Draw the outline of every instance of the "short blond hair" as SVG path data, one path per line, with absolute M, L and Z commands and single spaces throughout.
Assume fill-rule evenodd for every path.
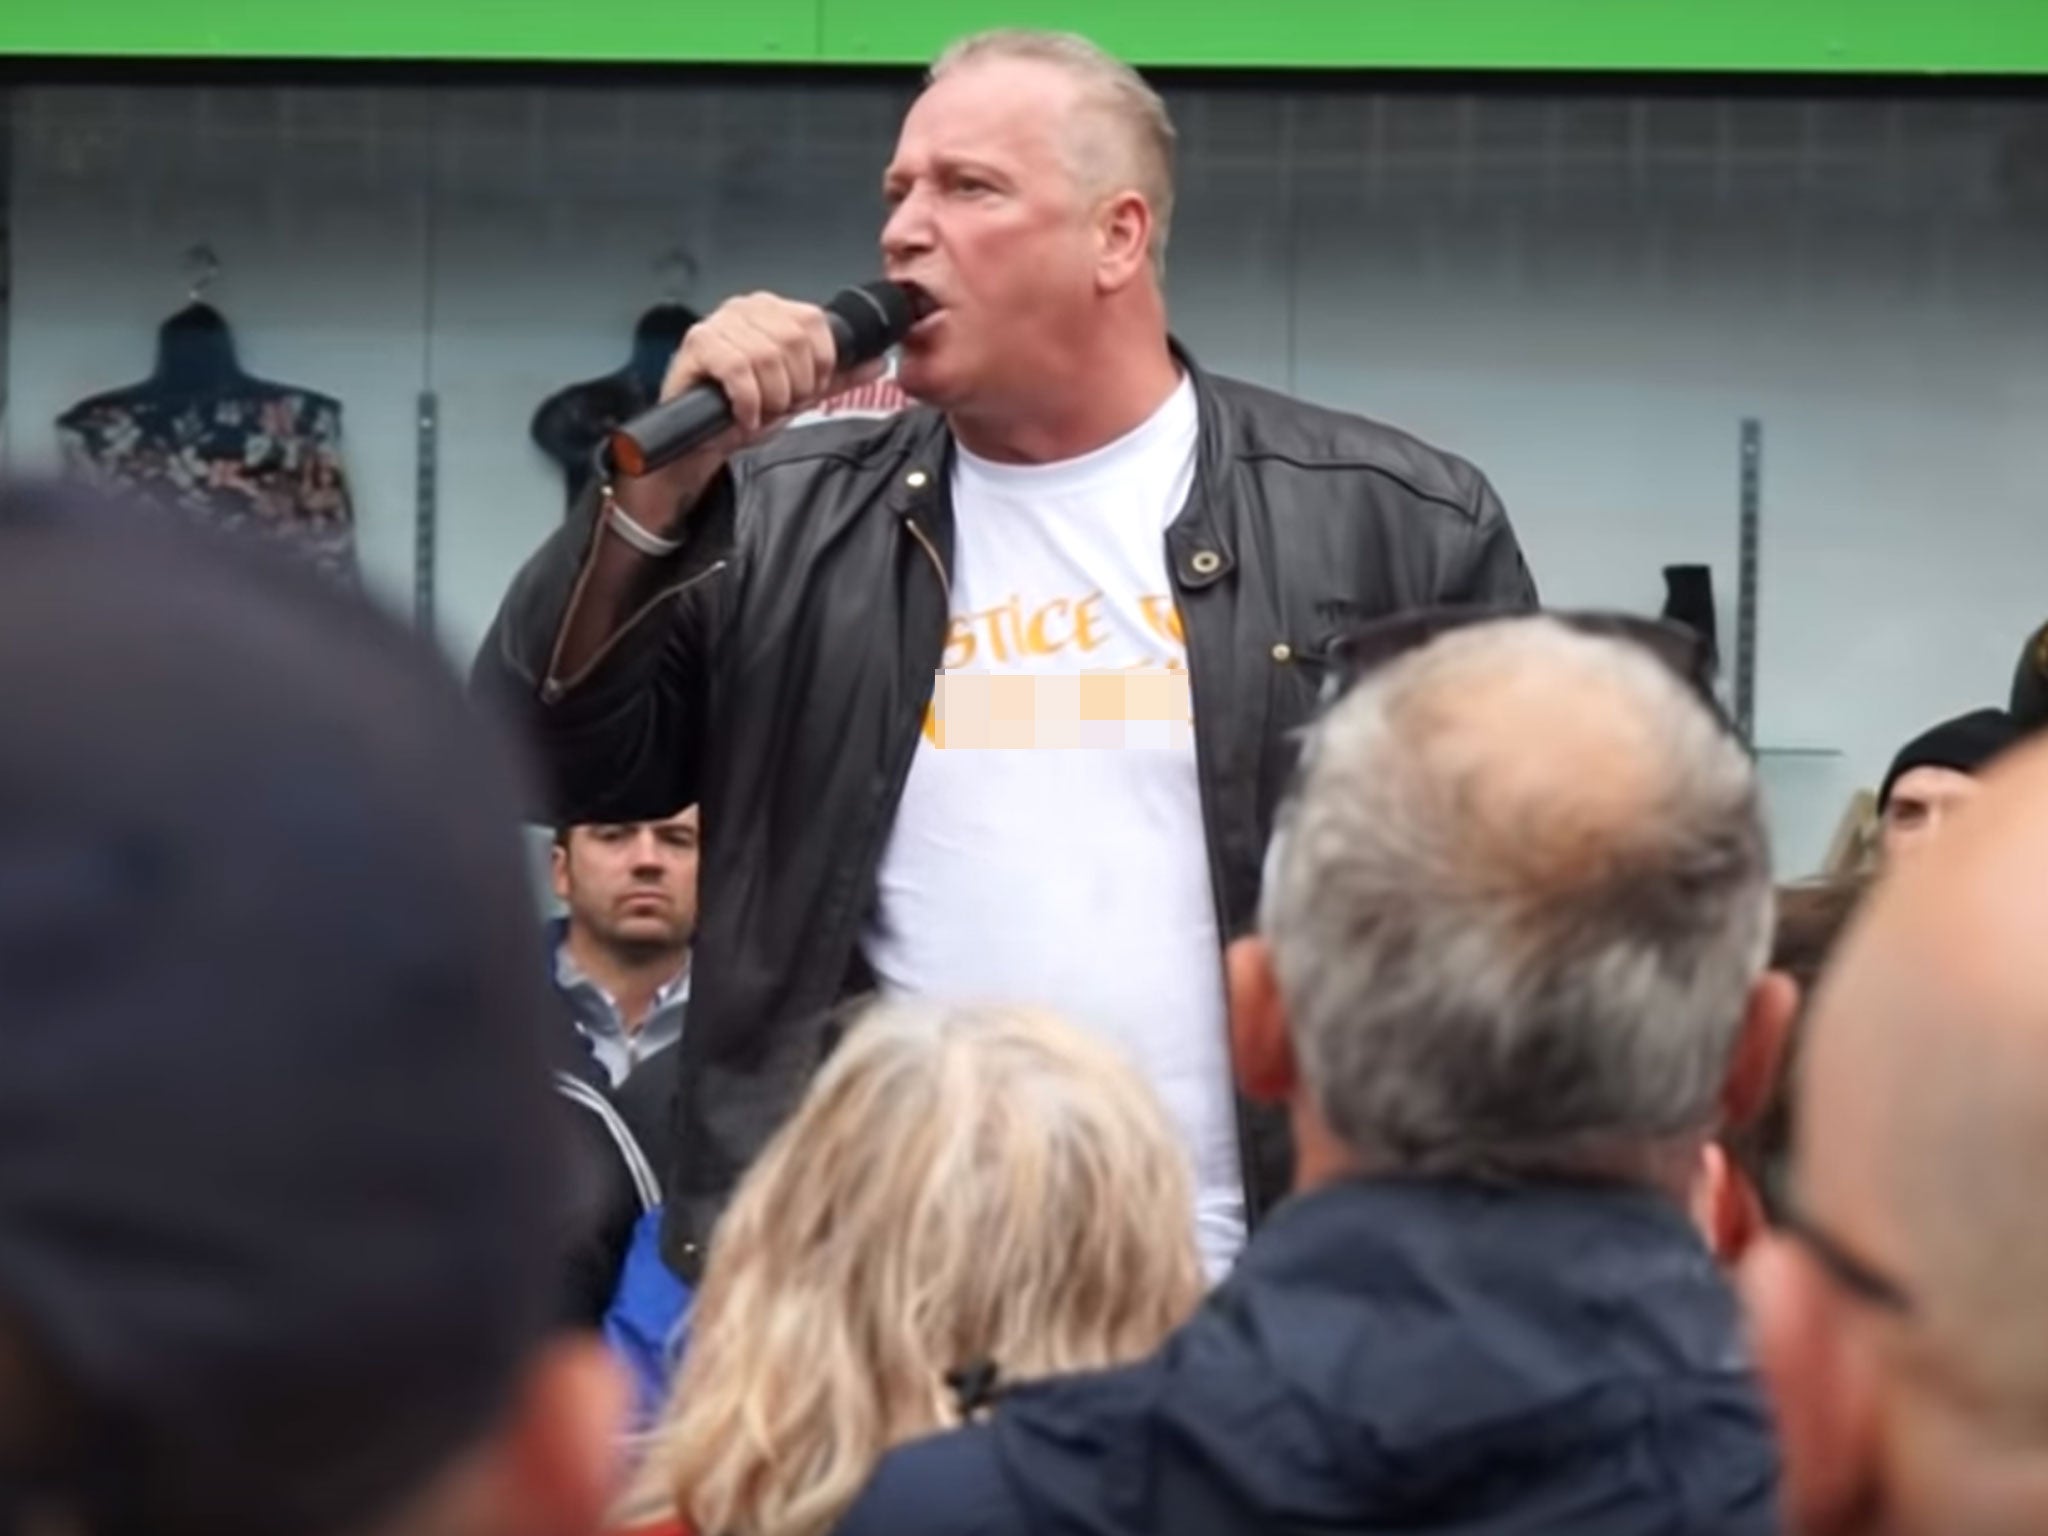
M 1177 134 L 1163 99 L 1136 70 L 1079 34 L 1025 29 L 992 29 L 955 41 L 943 51 L 928 73 L 928 83 L 935 83 L 963 65 L 1007 59 L 1046 64 L 1062 69 L 1081 86 L 1089 113 L 1109 126 L 1115 139 L 1115 152 L 1104 154 L 1099 139 L 1069 145 L 1077 180 L 1099 195 L 1129 187 L 1143 197 L 1153 217 L 1148 252 L 1155 274 L 1162 282 L 1175 200 L 1174 169 Z
M 889 1447 L 960 1421 L 948 1374 L 987 1364 L 1006 1382 L 1120 1363 L 1148 1353 L 1195 1308 L 1204 1285 L 1193 1237 L 1192 1180 L 1185 1153 L 1152 1089 L 1112 1047 L 1038 1012 L 890 1003 L 862 1016 L 748 1175 L 715 1234 L 683 1368 L 639 1486 L 672 1498 L 688 1528 L 725 1536 L 813 1536 L 831 1530 Z

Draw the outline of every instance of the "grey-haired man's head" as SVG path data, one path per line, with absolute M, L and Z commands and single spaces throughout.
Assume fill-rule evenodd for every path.
M 1284 809 L 1269 862 L 1258 936 L 1233 946 L 1231 965 L 1238 1068 L 1248 1091 L 1293 1103 L 1303 1185 L 1349 1170 L 1490 1178 L 1623 1178 L 1683 1193 L 1716 1126 L 1764 1089 L 1792 1002 L 1790 984 L 1764 975 L 1774 913 L 1770 863 L 1759 789 L 1749 756 L 1687 683 L 1644 646 L 1535 616 L 1474 625 L 1442 637 L 1367 677 L 1333 707 L 1308 739 L 1298 792 Z

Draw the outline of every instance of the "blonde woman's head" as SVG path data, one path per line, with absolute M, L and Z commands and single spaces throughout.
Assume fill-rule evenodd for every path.
M 649 1477 L 678 1500 L 686 1524 L 711 1536 L 809 1536 L 830 1529 L 888 1447 L 958 1421 L 949 1373 L 986 1364 L 1008 1382 L 1139 1358 L 1191 1312 L 1203 1285 L 1192 1234 L 1190 1177 L 1183 1151 L 1152 1091 L 1115 1050 L 1051 1018 L 1023 1011 L 887 1004 L 863 1015 L 742 1184 L 714 1239 L 673 1404 L 651 1454 Z

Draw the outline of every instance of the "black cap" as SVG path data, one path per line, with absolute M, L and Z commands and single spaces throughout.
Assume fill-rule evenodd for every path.
M 1908 743 L 1898 754 L 1884 778 L 1877 805 L 1883 812 L 1900 777 L 1920 766 L 1945 768 L 1974 775 L 2017 740 L 2021 734 L 2010 715 L 2000 709 L 1981 709 L 1941 723 Z
M 23 1336 L 81 1414 L 76 1432 L 46 1466 L 9 1470 L 11 1501 L 55 1494 L 95 1533 L 326 1536 L 396 1511 L 500 1416 L 552 1312 L 566 1153 L 545 1061 L 555 1029 L 516 822 L 517 787 L 506 744 L 477 720 L 437 654 L 364 603 L 260 555 L 94 508 L 51 510 L 16 492 L 0 515 L 0 1335 Z

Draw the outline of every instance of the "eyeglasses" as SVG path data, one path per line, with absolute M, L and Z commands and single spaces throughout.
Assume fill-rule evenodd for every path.
M 1542 617 L 1582 635 L 1624 641 L 1648 652 L 1690 688 L 1725 728 L 1733 728 L 1714 691 L 1715 662 L 1711 646 L 1697 630 L 1669 621 L 1616 612 L 1594 611 L 1537 611 L 1468 606 L 1444 606 L 1404 611 L 1348 632 L 1331 641 L 1321 656 L 1308 658 L 1326 667 L 1318 707 L 1325 708 L 1366 677 L 1395 660 L 1455 631 L 1486 623 Z
M 1917 1310 L 1910 1291 L 1878 1266 L 1866 1260 L 1813 1219 L 1795 1199 L 1788 1197 L 1777 1225 L 1779 1230 L 1805 1247 L 1831 1279 L 1857 1299 L 1885 1311 L 1908 1316 Z

